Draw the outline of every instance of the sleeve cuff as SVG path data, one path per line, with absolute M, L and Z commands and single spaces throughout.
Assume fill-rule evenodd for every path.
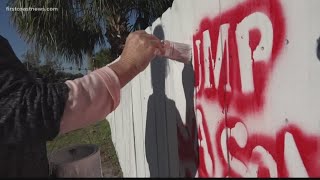
M 116 108 L 120 103 L 120 91 L 121 87 L 120 86 L 120 82 L 118 77 L 114 71 L 110 68 L 108 66 L 104 66 L 106 67 L 101 68 L 95 72 L 97 73 L 102 77 L 103 77 L 104 82 L 106 83 L 106 87 L 107 87 L 110 94 L 114 102 L 113 108 L 112 110 L 116 109 Z

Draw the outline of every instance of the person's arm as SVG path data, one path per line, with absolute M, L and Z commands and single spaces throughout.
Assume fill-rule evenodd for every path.
M 121 88 L 123 87 L 138 74 L 140 73 L 140 69 L 139 71 L 135 66 L 133 66 L 125 61 L 126 60 L 121 59 L 120 60 L 115 62 L 115 63 L 110 64 L 109 66 L 116 74 L 119 79 L 120 86 Z
M 62 83 L 52 83 L 40 82 L 31 77 L 22 64 L 14 54 L 8 42 L 1 37 L 0 48 L 0 143 L 10 143 L 51 140 L 60 133 L 60 134 L 84 127 L 100 120 L 117 107 L 120 97 L 120 89 L 140 72 L 145 69 L 153 57 L 157 48 L 161 50 L 161 45 L 160 40 L 141 31 L 130 34 L 120 60 L 110 65 L 97 70 L 84 77 Z
M 126 41 L 125 47 L 120 57 L 111 64 L 95 71 L 84 77 L 71 81 L 66 82 L 70 90 L 68 99 L 63 117 L 61 122 L 60 133 L 65 133 L 77 129 L 82 128 L 103 119 L 118 106 L 120 99 L 120 89 L 123 87 L 138 74 L 146 68 L 151 60 L 155 57 L 155 51 L 163 52 L 162 43 L 154 36 L 148 34 L 144 31 L 137 31 L 130 34 Z
M 60 126 L 60 134 L 82 128 L 99 121 L 105 119 L 106 116 L 118 106 L 120 99 L 120 84 L 119 79 L 115 73 L 107 65 L 105 67 L 98 69 L 83 77 L 74 80 L 70 80 L 65 82 L 68 86 L 70 90 L 68 96 L 68 98 Z

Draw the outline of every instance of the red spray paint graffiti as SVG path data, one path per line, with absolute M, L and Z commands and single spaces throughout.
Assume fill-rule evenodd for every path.
M 221 107 L 232 106 L 241 113 L 249 113 L 253 110 L 257 111 L 262 109 L 264 100 L 263 98 L 265 89 L 270 72 L 275 63 L 284 44 L 285 26 L 281 6 L 278 1 L 260 0 L 261 1 L 250 0 L 241 4 L 217 17 L 212 20 L 204 19 L 200 25 L 198 33 L 194 35 L 195 73 L 195 83 L 198 88 L 197 97 L 204 97 L 212 101 L 219 100 Z M 237 41 L 238 36 L 246 36 L 242 34 L 236 34 L 237 28 L 245 19 L 258 12 L 267 16 L 273 27 L 273 41 L 271 53 L 268 59 L 252 59 L 252 69 L 254 90 L 246 93 L 242 91 L 244 84 L 241 80 L 241 76 L 240 61 L 245 61 L 248 59 L 240 59 L 239 54 L 239 48 Z M 253 28 L 248 31 L 248 35 L 250 50 L 255 50 L 262 39 L 260 29 Z M 224 24 L 230 27 L 226 30 L 227 36 L 225 41 L 219 42 L 222 39 L 218 39 L 221 33 L 221 29 Z M 205 43 L 208 37 L 204 37 L 205 31 L 208 31 L 211 44 L 209 44 L 207 49 Z M 225 86 L 229 83 L 231 88 L 229 91 L 225 91 Z M 216 58 L 216 54 L 223 50 L 221 57 Z M 205 76 L 205 71 L 209 71 L 209 76 Z M 206 81 L 210 81 L 210 86 L 206 86 Z M 208 50 L 208 58 L 204 57 Z M 198 49 L 197 41 L 201 42 Z M 210 69 L 205 69 L 207 63 Z M 223 47 L 218 48 L 221 42 Z M 261 51 L 263 51 L 263 45 L 261 45 Z M 215 75 L 215 71 L 221 73 Z M 203 51 L 198 52 L 199 49 L 203 49 Z M 221 68 L 217 69 L 220 63 Z M 249 8 L 242 8 L 244 7 L 251 7 Z
M 227 142 L 228 142 L 229 152 L 232 157 L 237 159 L 241 162 L 247 167 L 250 163 L 258 165 L 257 172 L 257 177 L 271 177 L 270 168 L 269 169 L 260 154 L 253 150 L 259 146 L 267 151 L 267 153 L 271 155 L 273 160 L 277 163 L 275 168 L 277 177 L 289 177 L 288 167 L 286 166 L 285 157 L 285 135 L 288 133 L 292 135 L 295 142 L 303 163 L 309 176 L 312 177 L 319 177 L 320 175 L 319 169 L 320 165 L 320 155 L 317 148 L 315 148 L 317 143 L 320 142 L 320 138 L 312 135 L 308 135 L 300 130 L 297 126 L 290 124 L 279 130 L 274 137 L 271 135 L 263 135 L 255 133 L 243 132 L 248 135 L 245 146 L 241 147 L 234 136 L 230 135 Z M 234 117 L 229 117 L 227 121 L 223 120 L 218 129 L 216 137 L 216 142 L 221 145 L 221 136 L 223 131 L 226 127 L 232 130 L 238 122 L 244 126 L 246 125 L 242 122 L 244 121 Z M 241 174 L 237 173 L 237 171 L 231 167 L 230 171 L 229 176 L 236 177 L 241 177 Z M 220 145 L 219 147 L 218 154 L 223 157 L 223 151 Z M 225 172 L 227 172 L 227 166 L 224 166 Z M 226 160 L 224 164 L 228 164 Z M 228 174 L 224 174 L 225 176 Z
M 283 177 L 291 176 L 285 162 L 285 135 L 289 133 L 293 138 L 308 176 L 320 176 L 320 172 L 316 171 L 320 168 L 319 157 L 316 153 L 318 149 L 312 146 L 320 141 L 320 137 L 305 134 L 297 126 L 290 124 L 277 130 L 276 135 L 251 133 L 249 128 L 245 130 L 246 142 L 240 146 L 233 136 L 229 135 L 225 136 L 227 151 L 222 149 L 223 143 L 221 139 L 224 135 L 225 130 L 234 128 L 235 124 L 239 123 L 246 127 L 246 116 L 263 112 L 265 103 L 266 88 L 270 77 L 285 43 L 285 20 L 280 1 L 276 0 L 248 0 L 223 13 L 213 19 L 205 18 L 200 24 L 199 28 L 193 39 L 195 79 L 197 102 L 196 108 L 201 115 L 201 123 L 198 129 L 199 149 L 199 163 L 198 172 L 200 177 L 217 176 L 217 169 L 221 168 L 218 176 L 243 176 L 243 172 L 232 165 L 237 163 L 246 169 L 253 167 L 257 168 L 255 176 L 262 177 L 278 176 Z M 222 112 L 229 112 L 223 110 L 232 110 L 239 116 L 229 117 L 228 113 L 223 115 L 225 117 L 211 117 L 206 115 L 210 108 L 203 108 L 209 104 L 217 103 Z M 269 167 L 275 161 L 275 170 Z M 214 135 L 209 130 L 216 128 Z M 234 157 L 237 161 L 229 160 Z M 218 123 L 209 123 L 214 120 Z

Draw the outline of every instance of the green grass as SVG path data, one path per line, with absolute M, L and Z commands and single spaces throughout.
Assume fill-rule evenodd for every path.
M 119 164 L 118 159 L 111 137 L 111 130 L 109 124 L 107 120 L 103 120 L 98 123 L 82 129 L 73 131 L 63 135 L 58 136 L 54 140 L 47 143 L 47 148 L 48 154 L 58 149 L 72 145 L 77 144 L 94 144 L 99 145 L 100 149 L 102 168 L 106 168 L 111 169 L 111 172 L 107 172 L 110 174 L 117 177 L 122 177 L 122 173 L 121 168 Z

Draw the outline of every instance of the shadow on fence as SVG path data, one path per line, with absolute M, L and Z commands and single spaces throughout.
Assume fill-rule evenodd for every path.
M 146 155 L 151 177 L 194 177 L 198 167 L 198 146 L 197 129 L 194 108 L 194 73 L 192 64 L 184 65 L 184 68 L 182 72 L 182 80 L 186 102 L 186 123 L 183 122 L 174 101 L 168 98 L 165 93 L 165 81 L 167 74 L 167 59 L 158 57 L 151 62 L 151 76 L 153 91 L 148 100 L 148 105 L 146 125 L 145 141 Z M 160 39 L 165 39 L 163 30 L 161 26 L 157 26 L 152 33 Z

